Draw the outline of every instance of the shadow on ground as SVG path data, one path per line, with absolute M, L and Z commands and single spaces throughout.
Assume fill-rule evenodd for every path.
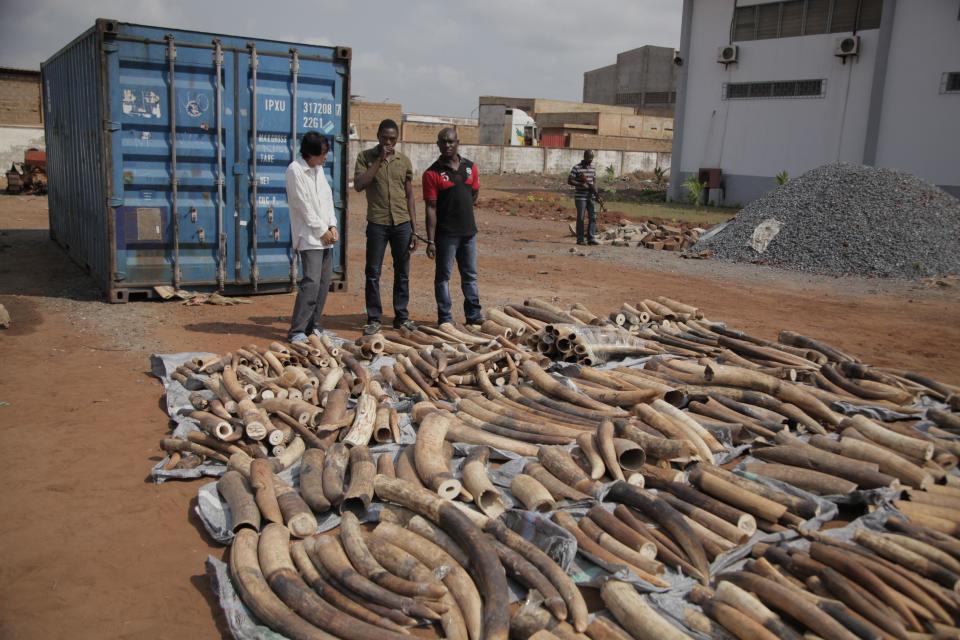
M 103 296 L 90 275 L 78 265 L 51 239 L 47 230 L 27 229 L 8 229 L 0 231 L 0 295 L 16 295 L 64 298 L 81 301 L 102 300 Z

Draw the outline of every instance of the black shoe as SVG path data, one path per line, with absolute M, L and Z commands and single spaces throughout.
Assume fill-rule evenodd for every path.
M 375 320 L 367 323 L 363 328 L 363 335 L 373 335 L 379 333 L 382 329 L 382 322 Z
M 579 245 L 585 245 L 587 244 L 586 241 L 581 240 L 577 240 L 576 244 Z
M 598 240 L 594 239 L 590 239 L 588 242 L 588 244 L 592 246 L 595 245 L 599 245 L 601 244 Z
M 393 326 L 395 330 L 404 329 L 411 331 L 417 330 L 417 325 L 411 320 L 407 319 L 399 323 L 394 322 Z

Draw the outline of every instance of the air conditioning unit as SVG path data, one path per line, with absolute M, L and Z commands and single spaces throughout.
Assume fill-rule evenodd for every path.
M 738 45 L 730 44 L 718 48 L 717 57 L 717 62 L 727 65 L 727 64 L 736 63 L 738 59 Z
M 675 65 L 680 66 L 684 63 L 680 53 L 679 49 L 673 49 L 672 61 Z
M 835 41 L 834 55 L 843 58 L 859 55 L 860 45 L 860 36 L 854 35 L 837 38 Z

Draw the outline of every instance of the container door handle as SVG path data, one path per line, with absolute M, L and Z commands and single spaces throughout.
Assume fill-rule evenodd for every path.
M 166 34 L 167 46 L 166 54 L 168 65 L 168 83 L 170 134 L 170 162 L 171 214 L 173 245 L 173 269 L 172 280 L 174 289 L 180 289 L 180 252 L 179 239 L 180 229 L 178 209 L 177 149 L 177 107 L 175 73 L 176 50 L 173 35 Z

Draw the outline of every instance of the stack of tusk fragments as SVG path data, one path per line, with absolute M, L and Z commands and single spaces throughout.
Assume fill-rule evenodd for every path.
M 170 377 L 190 392 L 192 432 L 162 439 L 163 471 L 212 466 L 233 532 L 228 564 L 234 587 L 258 622 L 289 638 L 407 638 L 415 626 L 430 626 L 429 637 L 480 639 L 765 638 L 947 638 L 960 636 L 960 387 L 906 370 L 868 365 L 834 345 L 786 330 L 769 339 L 732 329 L 688 304 L 654 295 L 596 313 L 580 303 L 567 307 L 537 298 L 491 310 L 481 327 L 447 324 L 363 337 L 353 343 L 313 336 L 308 343 L 248 345 L 220 357 L 184 362 Z M 581 586 L 594 586 L 605 611 L 591 617 Z M 651 593 L 675 594 L 681 604 L 668 613 Z M 548 540 L 563 540 L 576 554 L 559 554 Z M 321 532 L 319 523 L 333 513 L 340 526 Z M 512 603 L 511 593 L 537 592 L 523 603 Z

